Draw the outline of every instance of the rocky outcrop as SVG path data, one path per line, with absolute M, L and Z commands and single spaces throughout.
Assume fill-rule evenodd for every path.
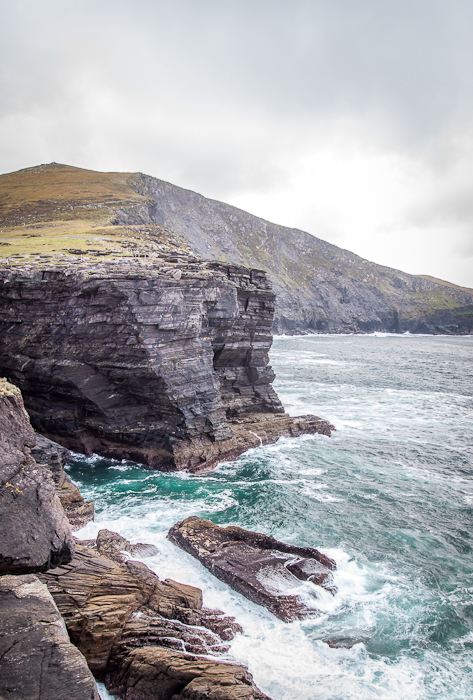
M 294 419 L 287 416 L 271 385 L 274 375 L 268 363 L 275 298 L 264 272 L 218 263 L 210 263 L 183 255 L 152 262 L 125 261 L 55 266 L 46 264 L 22 267 L 4 267 L 0 272 L 0 370 L 21 388 L 32 423 L 39 432 L 76 451 L 141 462 L 155 468 L 201 470 L 243 453 L 247 448 L 276 441 L 279 436 L 318 432 L 330 435 L 331 425 L 310 415 Z
M 75 556 L 70 563 L 44 573 L 39 576 L 47 585 L 65 621 L 71 640 L 84 655 L 94 673 L 101 677 L 110 672 L 111 658 L 113 667 L 118 668 L 131 649 L 150 643 L 191 653 L 205 654 L 220 653 L 228 648 L 225 644 L 241 629 L 232 618 L 225 617 L 222 612 L 203 608 L 200 589 L 170 580 L 161 581 L 142 561 L 129 560 L 124 562 L 116 561 L 102 555 L 89 544 L 87 548 L 77 543 Z
M 48 468 L 37 464 L 30 453 L 36 442 L 36 437 L 28 419 L 19 390 L 4 380 L 0 381 L 0 574 L 20 574 L 37 572 L 70 561 L 74 551 L 74 544 L 69 525 L 56 493 L 54 481 Z
M 143 647 L 132 652 L 118 674 L 109 685 L 111 692 L 128 699 L 139 700 L 270 700 L 255 685 L 250 674 L 243 667 L 228 663 L 218 663 L 210 659 L 189 655 L 185 656 L 167 649 L 152 647 Z
M 282 620 L 286 622 L 317 613 L 314 608 L 308 608 L 301 598 L 292 592 L 303 580 L 336 593 L 332 573 L 336 562 L 311 547 L 299 547 L 282 543 L 272 537 L 233 526 L 222 528 L 209 521 L 193 516 L 173 525 L 168 534 L 168 539 L 196 558 L 218 578 L 252 601 L 265 607 Z
M 38 464 L 46 466 L 52 474 L 56 487 L 56 492 L 69 522 L 72 531 L 78 530 L 94 519 L 94 503 L 84 501 L 79 489 L 72 481 L 64 470 L 64 465 L 71 457 L 69 450 L 37 433 L 37 443 L 32 449 L 32 455 Z
M 251 677 L 243 667 L 223 662 L 222 657 L 228 650 L 228 643 L 241 628 L 233 618 L 224 616 L 223 612 L 204 608 L 200 589 L 168 579 L 162 581 L 142 562 L 130 559 L 120 553 L 133 551 L 137 546 L 143 551 L 144 544 L 133 545 L 121 536 L 103 529 L 96 540 L 87 543 L 87 547 L 78 544 L 74 558 L 69 564 L 41 574 L 41 580 L 46 583 L 65 621 L 71 640 L 84 655 L 95 675 L 104 681 L 108 689 L 120 697 L 146 700 L 171 698 L 179 692 L 197 692 L 201 695 L 188 694 L 181 697 L 218 698 L 265 698 L 252 683 Z M 115 558 L 103 556 L 104 550 Z
M 8 700 L 100 700 L 94 679 L 82 654 L 71 644 L 63 621 L 53 600 L 46 587 L 33 575 L 6 576 L 0 577 L 0 696 Z

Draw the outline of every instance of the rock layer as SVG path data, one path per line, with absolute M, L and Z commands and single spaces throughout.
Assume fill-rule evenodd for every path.
M 212 660 L 190 655 L 185 656 L 167 649 L 152 647 L 143 647 L 132 652 L 120 671 L 109 685 L 111 692 L 128 699 L 139 700 L 270 700 L 255 685 L 249 672 L 241 666 L 228 663 L 219 663 Z
M 69 450 L 37 433 L 37 443 L 32 449 L 32 455 L 38 464 L 46 466 L 52 474 L 56 487 L 56 492 L 69 522 L 72 531 L 80 529 L 94 519 L 94 503 L 84 501 L 79 489 L 71 480 L 64 470 L 64 465 L 71 457 Z
M 94 679 L 81 653 L 71 644 L 63 621 L 54 602 L 47 589 L 34 575 L 7 576 L 0 577 L 0 695 L 8 700 L 100 700 Z
M 0 574 L 21 574 L 38 572 L 70 560 L 74 551 L 74 544 L 69 525 L 56 493 L 54 481 L 48 468 L 37 464 L 30 453 L 36 442 L 36 437 L 28 419 L 19 390 L 4 380 L 0 380 L 0 566 Z
M 299 596 L 292 593 L 293 589 L 298 587 L 300 580 L 336 592 L 331 571 L 335 568 L 335 562 L 315 549 L 308 547 L 299 547 L 282 543 L 272 537 L 233 526 L 222 528 L 207 520 L 192 516 L 172 526 L 167 537 L 175 544 L 195 557 L 218 578 L 252 601 L 265 607 L 282 620 L 286 622 L 317 613 L 314 608 L 308 608 Z
M 279 436 L 318 432 L 330 435 L 331 425 L 310 415 L 293 419 L 286 415 L 271 385 L 274 375 L 268 363 L 275 298 L 264 272 L 177 255 L 154 263 L 119 261 L 96 264 L 43 265 L 5 268 L 0 271 L 0 370 L 21 388 L 33 425 L 43 434 L 72 449 L 121 459 L 128 458 L 161 469 L 186 469 L 196 471 L 237 456 L 250 447 L 275 441 Z
M 224 616 L 222 612 L 203 607 L 201 589 L 169 580 L 161 581 L 143 562 L 126 559 L 120 552 L 128 552 L 141 545 L 132 545 L 120 535 L 102 529 L 96 542 L 89 542 L 86 547 L 78 544 L 74 558 L 69 564 L 41 574 L 41 580 L 46 583 L 65 621 L 71 639 L 84 655 L 95 675 L 103 680 L 110 691 L 122 698 L 138 700 L 189 698 L 205 700 L 262 699 L 267 698 L 255 686 L 248 671 L 222 657 L 229 649 L 228 643 L 241 628 L 233 618 Z M 111 553 L 114 559 L 104 556 L 102 552 Z

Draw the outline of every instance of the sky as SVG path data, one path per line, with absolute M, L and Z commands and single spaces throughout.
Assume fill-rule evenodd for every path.
M 54 161 L 100 171 L 142 172 L 231 204 L 276 223 L 303 230 L 375 262 L 416 274 L 427 274 L 473 288 L 473 0 L 225 0 L 0 0 L 0 173 Z

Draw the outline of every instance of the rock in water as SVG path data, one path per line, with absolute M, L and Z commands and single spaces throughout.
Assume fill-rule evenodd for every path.
M 153 263 L 122 260 L 99 263 L 7 267 L 0 270 L 0 370 L 21 388 L 33 425 L 41 433 L 76 451 L 120 459 L 131 459 L 159 469 L 198 471 L 239 455 L 247 449 L 276 441 L 280 437 L 316 433 L 330 434 L 332 425 L 313 416 L 289 417 L 285 412 L 271 384 L 275 376 L 268 364 L 275 297 L 263 271 L 179 257 L 180 275 L 176 276 L 175 257 Z
M 280 619 L 287 622 L 318 612 L 307 607 L 299 596 L 289 592 L 300 585 L 299 581 L 306 581 L 336 593 L 331 571 L 336 568 L 335 562 L 315 549 L 284 544 L 271 537 L 232 526 L 222 528 L 209 521 L 193 516 L 175 524 L 168 532 L 169 540 L 195 557 L 218 578 L 252 601 L 265 607 Z
M 22 397 L 18 389 L 4 380 L 0 380 L 0 574 L 21 574 L 37 572 L 70 561 L 74 551 L 74 543 L 67 518 L 56 494 L 54 481 L 48 468 L 37 464 L 31 454 L 31 448 L 35 447 L 36 438 L 23 405 Z
M 0 577 L 0 695 L 7 700 L 100 700 L 94 679 L 82 654 L 70 642 L 65 625 L 52 598 L 47 589 L 34 575 L 7 576 Z

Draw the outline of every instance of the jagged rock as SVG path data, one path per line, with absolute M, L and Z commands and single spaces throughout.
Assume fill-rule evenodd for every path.
M 137 650 L 132 651 L 116 676 L 106 680 L 109 690 L 123 698 L 135 700 L 268 700 L 268 696 L 264 695 L 254 684 L 251 676 L 245 668 L 234 664 L 223 663 L 190 655 L 183 655 L 167 649 L 152 647 L 144 647 Z
M 49 468 L 37 464 L 31 455 L 31 449 L 35 446 L 36 438 L 23 405 L 22 397 L 18 389 L 4 380 L 0 381 L 0 574 L 21 574 L 38 572 L 70 560 L 74 551 L 74 543 L 68 522 L 55 491 L 55 485 Z
M 46 465 L 50 470 L 57 487 L 61 487 L 65 479 L 64 465 L 71 457 L 70 451 L 60 445 L 37 433 L 36 436 L 36 444 L 31 450 L 32 456 L 38 464 Z
M 207 520 L 192 516 L 172 526 L 168 534 L 169 540 L 195 557 L 218 578 L 254 602 L 264 606 L 280 619 L 287 622 L 316 613 L 314 609 L 308 608 L 298 596 L 287 592 L 296 587 L 300 580 L 321 586 L 332 593 L 336 592 L 331 571 L 336 568 L 335 562 L 315 549 L 308 547 L 299 547 L 282 543 L 272 537 L 233 526 L 222 528 Z
M 72 531 L 76 531 L 82 528 L 89 522 L 94 521 L 94 503 L 90 501 L 85 501 L 77 485 L 72 481 L 68 475 L 64 471 L 64 479 L 61 486 L 57 488 L 57 494 L 62 505 L 65 513 L 69 521 Z
M 91 669 L 100 676 L 110 671 L 111 658 L 115 658 L 114 669 L 119 667 L 118 659 L 125 659 L 130 650 L 150 643 L 183 650 L 187 652 L 218 653 L 228 648 L 224 643 L 242 629 L 233 619 L 218 611 L 202 608 L 202 595 L 199 589 L 169 580 L 161 581 L 144 563 L 137 561 L 116 562 L 78 544 L 74 558 L 70 563 L 40 575 L 41 580 L 46 583 L 65 621 L 71 640 L 85 656 Z
M 232 459 L 249 448 L 276 441 L 279 436 L 318 432 L 329 435 L 332 425 L 313 416 L 289 418 L 271 386 L 274 374 L 268 364 L 275 297 L 263 271 L 188 258 L 179 260 L 180 279 L 174 275 L 176 257 L 160 265 L 123 260 L 55 266 L 45 262 L 23 267 L 5 267 L 0 270 L 0 368 L 21 388 L 33 425 L 43 434 L 76 451 L 141 462 L 155 468 L 197 471 L 212 467 L 220 461 Z
M 128 558 L 121 553 L 126 552 L 132 556 L 139 557 L 153 556 L 159 554 L 159 550 L 152 544 L 138 543 L 132 544 L 125 538 L 114 532 L 102 528 L 98 533 L 95 543 L 96 548 L 99 553 L 113 560 L 121 562 Z
M 94 679 L 83 656 L 70 641 L 63 621 L 53 600 L 46 587 L 33 575 L 6 576 L 0 577 L 0 694 L 7 700 L 100 700 Z
M 72 532 L 81 529 L 89 522 L 94 520 L 94 503 L 84 501 L 79 489 L 72 481 L 64 470 L 64 465 L 71 457 L 70 451 L 57 443 L 37 433 L 37 445 L 30 450 L 37 463 L 48 467 L 52 474 L 56 487 L 56 491 L 70 524 Z

